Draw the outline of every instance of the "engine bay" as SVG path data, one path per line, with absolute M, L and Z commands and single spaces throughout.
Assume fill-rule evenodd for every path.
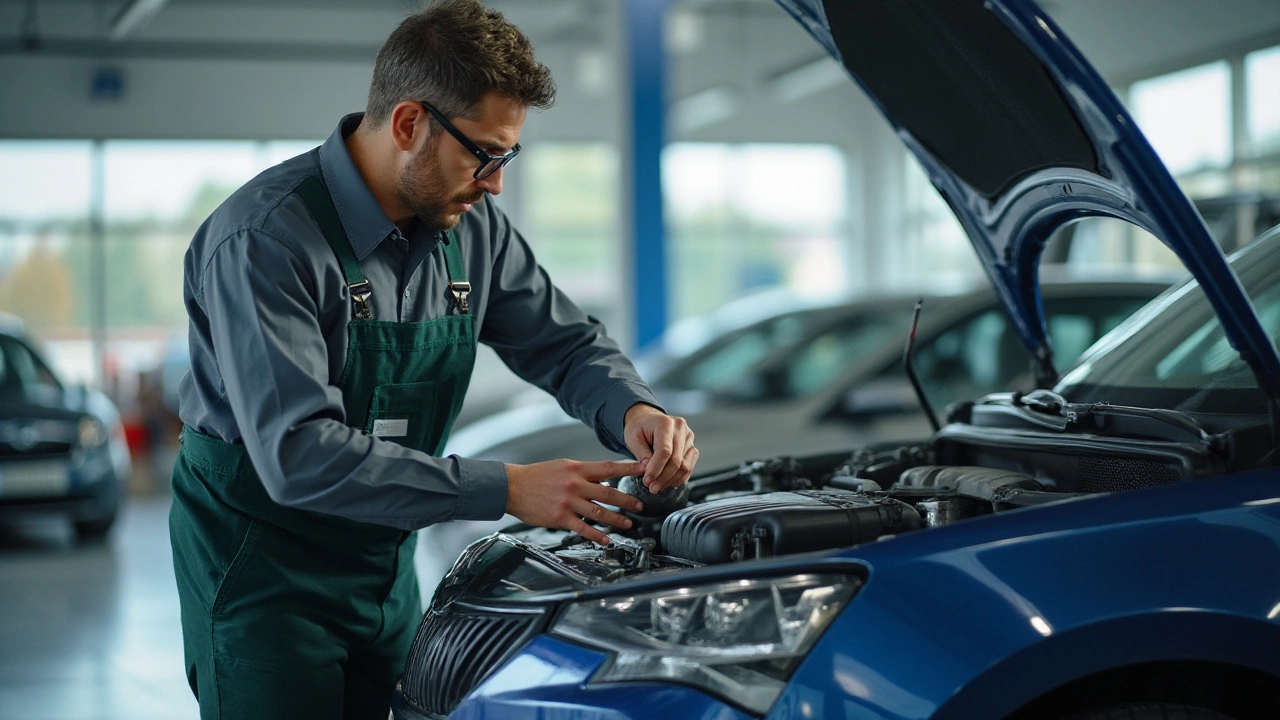
M 629 531 L 600 527 L 614 539 L 609 547 L 600 547 L 571 532 L 526 527 L 511 533 L 519 540 L 557 557 L 559 562 L 595 582 L 609 582 L 628 576 L 850 547 L 996 513 L 1081 497 L 1135 489 L 1222 473 L 1231 466 L 1231 443 L 1225 435 L 1211 435 L 1180 421 L 1175 426 L 1141 434 L 1112 435 L 1103 428 L 1115 425 L 1116 408 L 1094 409 L 1086 423 L 1081 414 L 1027 418 L 1016 397 L 965 407 L 963 421 L 950 423 L 930 439 L 921 443 L 806 457 L 781 457 L 743 463 L 735 468 L 698 477 L 679 489 L 679 498 L 647 496 L 636 478 L 623 478 L 616 486 L 646 501 L 647 516 L 623 511 L 634 523 Z

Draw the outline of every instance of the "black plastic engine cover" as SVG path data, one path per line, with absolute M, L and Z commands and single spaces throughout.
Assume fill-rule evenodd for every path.
M 884 497 L 874 497 L 841 490 L 806 490 L 727 498 L 690 506 L 672 513 L 662 524 L 661 545 L 665 553 L 697 562 L 708 564 L 845 547 L 874 540 L 883 535 L 918 529 L 922 524 L 918 511 L 908 504 Z

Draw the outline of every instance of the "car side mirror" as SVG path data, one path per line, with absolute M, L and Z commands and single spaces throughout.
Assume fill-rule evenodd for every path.
M 856 418 L 879 414 L 907 412 L 917 409 L 918 404 L 910 383 L 904 379 L 881 379 L 862 384 L 847 391 L 842 398 L 838 414 L 843 417 Z

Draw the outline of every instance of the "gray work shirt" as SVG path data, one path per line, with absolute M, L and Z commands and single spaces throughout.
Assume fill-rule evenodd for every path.
M 427 455 L 347 426 L 338 380 L 345 365 L 351 304 L 339 263 L 302 200 L 291 192 L 305 176 L 313 175 L 328 188 L 361 267 L 373 290 L 372 307 L 377 319 L 416 323 L 448 315 L 452 301 L 445 259 L 436 234 L 416 225 L 405 238 L 378 204 L 356 168 L 343 140 L 358 126 L 361 114 L 346 116 L 323 146 L 267 170 L 238 190 L 200 226 L 185 257 L 184 301 L 190 318 L 191 371 L 180 385 L 180 417 L 186 425 L 229 442 L 243 442 L 268 494 L 280 504 L 408 530 L 451 519 L 497 519 L 507 504 L 507 476 L 502 462 Z M 585 314 L 554 286 L 519 233 L 491 201 L 476 204 L 455 229 L 464 260 L 478 340 L 492 347 L 515 374 L 553 394 L 566 411 L 594 428 L 602 444 L 624 454 L 623 417 L 636 402 L 658 403 L 599 322 Z

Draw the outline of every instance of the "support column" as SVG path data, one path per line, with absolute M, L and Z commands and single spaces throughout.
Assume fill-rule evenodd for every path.
M 626 0 L 623 18 L 627 40 L 627 68 L 625 76 L 629 86 L 630 111 L 626 136 L 630 144 L 623 152 L 624 180 L 622 184 L 624 213 L 630 248 L 635 347 L 642 347 L 656 339 L 665 329 L 667 314 L 666 239 L 661 187 L 660 158 L 664 143 L 665 99 L 665 71 L 663 37 L 663 19 L 670 0 Z
M 109 385 L 107 362 L 107 306 L 105 191 L 105 149 L 103 140 L 95 140 L 92 147 L 91 164 L 91 195 L 89 224 L 90 262 L 89 294 L 92 304 L 92 309 L 89 315 L 90 327 L 96 377 L 90 384 L 109 392 L 113 390 Z

